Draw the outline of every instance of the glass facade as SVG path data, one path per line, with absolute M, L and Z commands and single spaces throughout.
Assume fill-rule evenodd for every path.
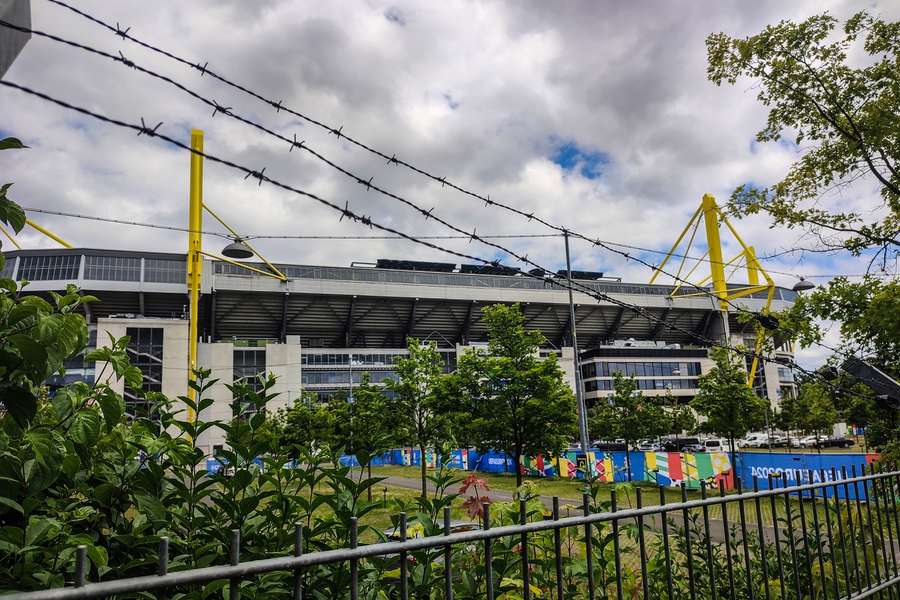
M 596 377 L 611 377 L 616 373 L 620 373 L 625 376 L 644 377 L 656 377 L 699 376 L 701 372 L 700 362 L 639 362 L 597 362 L 582 364 L 582 375 L 585 379 Z
M 49 280 L 58 280 L 73 281 L 78 279 L 81 255 L 73 254 L 59 255 L 21 256 L 19 269 L 17 277 L 20 280 L 36 281 Z
M 153 328 L 127 327 L 126 334 L 130 339 L 126 350 L 131 360 L 132 365 L 138 367 L 143 375 L 142 385 L 140 390 L 133 389 L 126 385 L 124 395 L 127 414 L 133 417 L 149 417 L 150 404 L 144 397 L 146 392 L 162 392 L 163 336 L 164 328 Z
M 698 386 L 698 379 L 635 379 L 639 390 L 658 390 L 663 391 L 667 389 L 677 390 L 682 389 L 696 390 Z M 601 391 L 610 391 L 614 389 L 614 381 L 610 379 L 603 380 L 593 380 L 585 381 L 584 385 L 586 392 Z
M 346 386 L 351 375 L 351 371 L 349 369 L 342 371 L 328 370 L 314 371 L 303 371 L 301 374 L 301 383 L 304 385 L 336 385 L 341 384 Z M 352 381 L 354 385 L 362 383 L 365 374 L 368 373 L 369 377 L 371 383 L 380 383 L 387 379 L 396 379 L 397 377 L 395 372 L 391 370 L 371 370 L 363 369 L 352 371 Z
M 98 256 L 86 255 L 84 278 L 90 280 L 119 281 L 125 281 L 140 282 L 141 259 L 136 257 L 116 256 Z
M 145 259 L 144 272 L 144 278 L 145 282 L 160 283 L 186 284 L 186 260 L 162 259 L 149 258 Z
M 259 375 L 265 375 L 266 369 L 266 356 L 265 347 L 259 348 L 236 348 L 233 352 L 233 379 L 235 382 L 242 380 L 257 392 L 263 387 L 259 380 Z

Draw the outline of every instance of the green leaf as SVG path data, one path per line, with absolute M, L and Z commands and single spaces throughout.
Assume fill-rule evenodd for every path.
M 69 433 L 75 442 L 87 446 L 92 446 L 98 441 L 100 430 L 100 420 L 98 414 L 92 410 L 85 409 L 78 412 L 76 415 Z
M 24 510 L 22 506 L 13 500 L 0 495 L 0 505 L 2 505 L 12 509 L 24 515 Z
M 120 422 L 125 409 L 124 399 L 109 388 L 105 388 L 99 397 L 98 402 L 102 411 L 107 430 L 110 431 Z
M 25 428 L 34 419 L 37 409 L 37 398 L 28 390 L 19 386 L 10 386 L 0 388 L 0 397 L 6 409 L 20 427 Z
M 29 147 L 25 145 L 18 139 L 13 137 L 8 137 L 0 140 L 0 150 L 13 149 L 25 149 Z
M 54 395 L 51 401 L 54 411 L 58 419 L 62 420 L 69 416 L 73 408 L 72 400 L 66 389 L 60 389 Z
M 43 346 L 30 336 L 23 334 L 16 334 L 9 337 L 8 341 L 14 345 L 21 355 L 25 362 L 33 364 L 31 366 L 40 367 L 47 359 L 47 351 Z
M 19 205 L 6 197 L 6 192 L 12 184 L 5 184 L 0 191 L 0 219 L 12 228 L 17 233 L 22 230 L 26 222 L 26 217 L 25 213 Z

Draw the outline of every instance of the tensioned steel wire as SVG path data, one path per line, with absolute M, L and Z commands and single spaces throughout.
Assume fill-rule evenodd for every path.
M 657 266 L 629 253 L 617 249 L 603 241 L 550 222 L 540 217 L 499 201 L 491 200 L 490 196 L 469 190 L 447 180 L 446 176 L 439 177 L 406 161 L 397 158 L 395 153 L 389 155 L 344 133 L 343 126 L 333 127 L 308 115 L 285 106 L 282 100 L 275 101 L 210 69 L 207 60 L 201 66 L 200 61 L 193 62 L 128 34 L 131 27 L 123 27 L 118 23 L 114 26 L 93 15 L 72 6 L 61 0 L 48 0 L 112 32 L 122 38 L 198 71 L 203 75 L 207 75 L 272 107 L 278 112 L 283 110 L 348 142 L 393 164 L 404 166 L 412 171 L 460 192 L 467 196 L 484 202 L 486 206 L 495 206 L 555 230 L 562 234 L 567 234 L 641 264 L 656 271 Z M 290 140 L 280 135 L 282 140 L 293 144 L 291 150 L 295 147 L 303 147 L 325 162 L 366 187 L 384 193 L 381 189 L 372 184 L 373 178 L 366 179 L 345 170 L 308 148 L 304 141 Z M 700 293 L 705 294 L 727 303 L 739 312 L 750 312 L 727 299 L 722 299 L 709 290 L 659 268 L 661 273 L 695 289 Z M 230 107 L 223 106 L 214 101 L 205 101 L 213 107 L 213 115 L 223 112 L 227 114 L 231 113 Z M 135 66 L 123 56 L 117 57 L 101 53 L 130 66 Z M 248 124 L 256 125 L 241 117 L 241 120 Z M 471 238 L 480 241 L 479 236 L 475 235 Z M 415 207 L 417 211 L 424 212 L 421 208 Z M 402 202 L 406 200 L 394 197 Z M 795 276 L 791 273 L 782 273 Z
M 430 219 L 460 235 L 460 239 L 467 239 L 485 244 L 509 255 L 524 264 L 528 264 L 539 270 L 543 276 L 553 274 L 527 257 L 490 240 L 485 236 L 478 234 L 477 229 L 469 232 L 434 214 L 434 207 L 428 210 L 401 196 L 373 184 L 373 178 L 366 179 L 338 165 L 302 141 L 297 142 L 296 135 L 291 139 L 261 124 L 239 115 L 230 108 L 203 96 L 169 77 L 138 65 L 119 52 L 119 56 L 51 34 L 0 20 L 0 25 L 35 35 L 106 58 L 166 82 L 194 98 L 213 108 L 213 116 L 220 113 L 259 130 L 283 142 L 290 144 L 289 151 L 298 148 L 305 150 L 314 157 L 368 189 L 373 190 L 387 197 L 400 202 L 422 215 L 426 221 Z M 608 249 L 617 254 L 656 270 L 714 300 L 723 301 L 738 312 L 746 314 L 762 323 L 763 314 L 745 308 L 727 298 L 721 298 L 710 290 L 657 267 L 629 253 L 613 249 L 607 242 L 588 238 L 578 233 L 538 220 L 539 222 L 558 231 L 558 235 L 570 235 Z M 150 128 L 141 118 L 143 133 L 155 132 L 161 125 L 162 121 Z M 264 173 L 265 168 L 252 174 L 256 177 Z M 823 344 L 818 344 L 825 349 L 835 350 Z M 66 5 L 58 0 L 48 0 L 59 4 Z M 848 353 L 839 350 L 839 353 L 849 357 Z M 453 239 L 449 238 L 430 238 L 435 239 Z M 417 239 L 426 239 L 423 235 Z M 121 31 L 117 24 L 116 31 Z
M 244 179 L 252 177 L 261 183 L 266 182 L 276 187 L 313 200 L 340 214 L 340 222 L 345 219 L 393 234 L 414 243 L 455 256 L 494 267 L 502 266 L 498 260 L 491 260 L 444 247 L 430 241 L 424 240 L 373 220 L 370 216 L 356 213 L 346 204 L 342 206 L 313 193 L 300 189 L 267 176 L 262 170 L 256 170 L 221 157 L 194 149 L 184 143 L 159 132 L 159 125 L 149 128 L 144 121 L 139 124 L 122 121 L 70 103 L 8 80 L 0 80 L 0 85 L 23 92 L 56 105 L 118 127 L 135 131 L 139 135 L 156 138 L 244 174 Z M 726 349 L 750 359 L 756 355 L 745 349 L 710 339 L 653 314 L 640 306 L 617 299 L 576 281 L 560 281 L 509 266 L 520 275 L 541 281 L 549 285 L 580 292 L 593 298 L 629 310 L 646 318 L 657 325 L 682 334 L 705 345 Z M 828 386 L 835 385 L 820 375 L 801 366 L 791 359 L 775 359 L 759 356 L 762 361 L 792 367 L 809 376 L 820 380 Z M 550 273 L 546 269 L 529 261 L 544 273 Z
M 367 191 L 373 190 L 389 198 L 402 203 L 422 215 L 426 221 L 430 219 L 472 241 L 477 241 L 505 253 L 519 261 L 538 269 L 543 277 L 552 273 L 529 259 L 527 255 L 519 253 L 490 240 L 485 236 L 478 234 L 476 228 L 471 233 L 434 214 L 434 207 L 428 210 L 407 199 L 374 184 L 372 177 L 366 179 L 338 165 L 302 141 L 289 138 L 261 124 L 239 115 L 231 109 L 201 95 L 169 77 L 138 65 L 120 52 L 116 55 L 48 33 L 20 26 L 1 20 L 0 25 L 35 35 L 106 58 L 166 82 L 194 98 L 213 108 L 213 116 L 220 113 L 259 130 L 289 145 L 289 151 L 298 148 L 305 150 L 312 156 L 365 187 Z M 740 313 L 744 313 L 761 322 L 761 313 L 747 309 L 729 299 L 720 297 L 708 289 L 659 268 L 660 272 L 682 283 L 715 300 L 723 301 Z M 539 221 L 559 231 L 561 235 L 571 235 L 608 249 L 626 258 L 655 269 L 656 267 L 628 253 L 613 249 L 598 240 L 592 240 L 574 232 Z M 150 128 L 141 117 L 142 133 L 153 133 L 161 126 L 162 121 Z M 252 173 L 254 177 L 264 174 L 264 169 Z M 420 235 L 417 239 L 426 239 Z

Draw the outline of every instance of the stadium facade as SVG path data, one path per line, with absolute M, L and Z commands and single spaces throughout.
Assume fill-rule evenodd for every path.
M 376 265 L 343 267 L 278 264 L 289 280 L 282 282 L 218 261 L 204 259 L 199 324 L 198 365 L 210 370 L 218 382 L 208 393 L 215 401 L 204 417 L 230 418 L 232 397 L 226 386 L 236 380 L 270 372 L 277 376 L 275 408 L 292 402 L 305 392 L 325 397 L 338 393 L 351 393 L 366 372 L 375 383 L 394 376 L 394 361 L 404 354 L 408 337 L 435 341 L 450 372 L 464 348 L 486 344 L 486 329 L 481 319 L 481 307 L 497 303 L 519 303 L 531 328 L 541 329 L 548 341 L 541 354 L 556 354 L 571 386 L 575 386 L 576 351 L 571 344 L 567 290 L 549 279 L 539 280 L 488 267 L 403 261 L 379 261 Z M 85 308 L 94 344 L 104 345 L 111 336 L 131 335 L 131 360 L 145 372 L 144 389 L 175 397 L 186 394 L 188 343 L 186 260 L 183 254 L 88 249 L 7 251 L 3 276 L 29 282 L 26 290 L 37 294 L 63 290 L 69 282 L 101 300 Z M 698 377 L 711 368 L 708 350 L 686 331 L 712 340 L 722 335 L 723 319 L 714 299 L 705 295 L 671 298 L 672 286 L 628 283 L 596 273 L 578 273 L 579 283 L 602 292 L 619 301 L 640 306 L 661 322 L 576 291 L 575 317 L 584 390 L 588 405 L 610 394 L 616 371 L 635 376 L 643 392 L 651 395 L 670 394 L 686 402 L 696 394 Z M 774 404 L 794 390 L 791 370 L 775 362 L 761 362 L 754 382 L 758 393 Z M 731 343 L 753 347 L 753 328 L 731 315 Z M 98 366 L 71 361 L 64 379 L 94 379 Z M 797 295 L 791 290 L 777 287 L 771 310 L 786 309 Z M 764 306 L 764 295 L 757 294 L 735 301 L 741 307 L 758 312 Z M 126 396 L 129 412 L 141 411 L 140 395 L 115 383 Z M 210 453 L 223 440 L 211 431 L 199 442 Z M 781 347 L 774 358 L 790 356 L 790 347 Z

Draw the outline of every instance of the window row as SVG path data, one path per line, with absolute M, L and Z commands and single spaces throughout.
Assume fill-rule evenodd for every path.
M 85 259 L 85 269 L 84 278 L 90 280 L 117 281 L 129 281 L 136 282 L 140 281 L 141 259 L 136 257 L 112 256 L 93 256 L 87 255 Z
M 700 376 L 701 372 L 700 362 L 651 362 L 596 362 L 582 365 L 582 374 L 584 378 L 601 377 L 611 377 L 615 373 L 620 373 L 625 376 L 650 377 Z
M 305 354 L 301 354 L 301 365 L 349 365 L 351 359 L 351 355 L 347 353 Z M 375 353 L 373 354 L 352 354 L 353 365 L 393 365 L 397 359 L 406 356 L 406 353 L 400 354 Z
M 80 264 L 80 255 L 72 254 L 59 255 L 25 256 L 21 257 L 17 276 L 19 280 L 37 281 L 48 280 L 77 280 Z
M 348 385 L 351 376 L 351 372 L 349 371 L 305 371 L 301 372 L 301 384 L 337 384 Z M 353 371 L 352 376 L 353 384 L 361 384 L 367 372 L 371 383 L 380 383 L 386 379 L 397 379 L 396 373 L 392 371 Z
M 698 379 L 639 379 L 634 381 L 636 381 L 638 389 L 642 390 L 691 389 L 698 389 Z M 589 380 L 584 383 L 585 392 L 602 391 L 609 391 L 614 389 L 614 380 Z

